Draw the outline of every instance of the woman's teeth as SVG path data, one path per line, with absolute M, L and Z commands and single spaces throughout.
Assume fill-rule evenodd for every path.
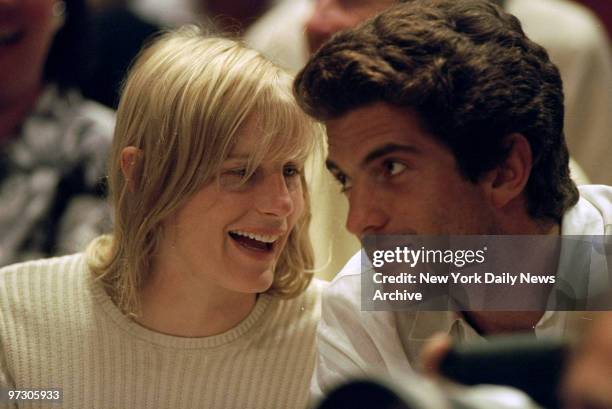
M 231 231 L 233 234 L 250 238 L 251 239 L 259 241 L 266 243 L 274 243 L 281 236 L 279 235 L 260 235 L 258 234 L 241 231 Z

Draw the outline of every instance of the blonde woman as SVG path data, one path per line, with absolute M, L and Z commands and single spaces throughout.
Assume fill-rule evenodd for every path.
M 309 218 L 308 196 L 302 172 L 305 160 L 321 138 L 320 129 L 299 110 L 291 94 L 291 78 L 257 53 L 231 40 L 205 38 L 193 26 L 161 37 L 140 55 L 127 78 L 119 106 L 108 180 L 115 213 L 113 234 L 96 239 L 84 254 L 25 263 L 0 269 L 0 386 L 14 391 L 26 388 L 61 389 L 64 408 L 299 408 L 307 405 L 308 387 L 314 363 L 314 333 L 319 314 L 320 282 L 312 279 L 312 250 L 306 234 Z

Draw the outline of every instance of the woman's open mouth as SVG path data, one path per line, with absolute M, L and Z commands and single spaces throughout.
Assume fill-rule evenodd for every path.
M 230 231 L 229 234 L 232 239 L 240 245 L 245 248 L 253 251 L 264 252 L 270 252 L 274 249 L 274 244 L 278 239 L 281 235 L 263 235 L 247 232 L 237 230 L 235 231 Z

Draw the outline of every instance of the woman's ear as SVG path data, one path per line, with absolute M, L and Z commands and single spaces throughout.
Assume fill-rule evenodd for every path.
M 121 169 L 129 191 L 133 194 L 138 188 L 142 167 L 143 154 L 142 150 L 133 146 L 126 146 L 121 153 Z
M 506 136 L 506 142 L 509 152 L 507 158 L 494 169 L 488 172 L 483 179 L 491 203 L 494 207 L 499 209 L 504 207 L 515 199 L 521 196 L 529 179 L 533 163 L 532 152 L 530 145 L 526 137 L 518 133 L 514 133 Z

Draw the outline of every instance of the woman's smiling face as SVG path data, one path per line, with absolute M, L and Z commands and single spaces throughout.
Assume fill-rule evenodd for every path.
M 217 179 L 207 184 L 187 201 L 178 212 L 165 223 L 165 233 L 162 246 L 173 259 L 172 264 L 183 273 L 199 280 L 203 279 L 207 285 L 234 292 L 249 293 L 265 292 L 273 282 L 275 266 L 287 242 L 288 237 L 304 210 L 304 194 L 302 184 L 303 159 L 282 155 L 274 155 L 273 159 L 265 158 L 245 181 L 249 158 L 256 149 L 259 139 L 256 125 L 249 121 L 241 130 L 238 141 L 223 164 Z

